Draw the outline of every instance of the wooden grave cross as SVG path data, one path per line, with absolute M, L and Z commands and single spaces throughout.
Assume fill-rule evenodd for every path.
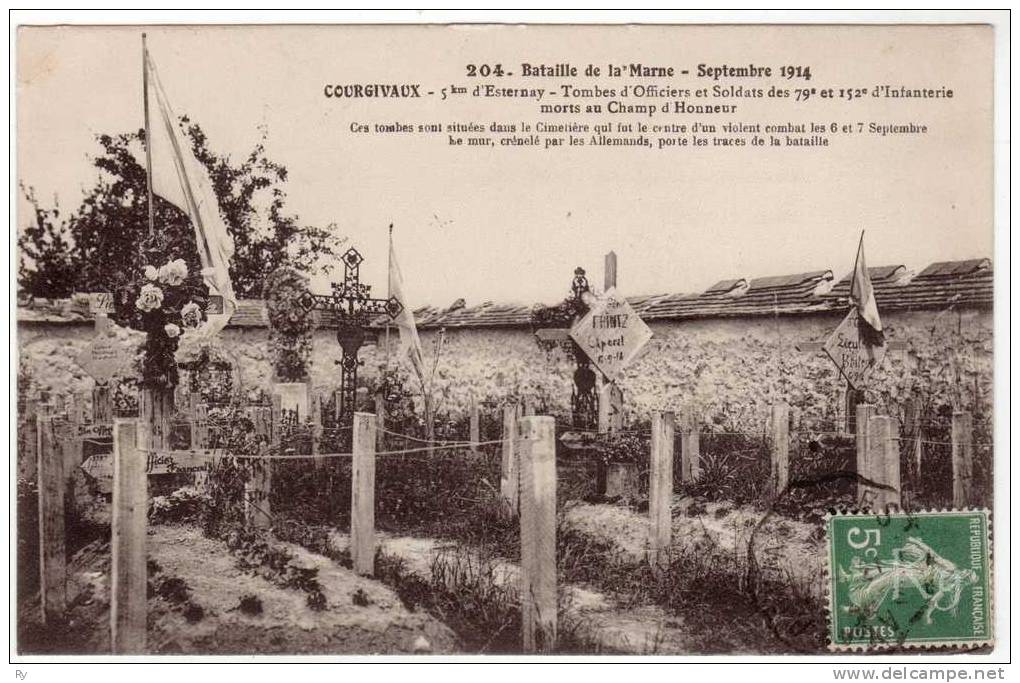
M 113 296 L 108 293 L 90 293 L 85 295 L 88 299 L 88 307 L 95 320 L 95 336 L 91 343 L 76 357 L 76 362 L 97 382 L 93 391 L 93 405 L 92 418 L 94 423 L 112 423 L 112 400 L 110 384 L 114 377 L 121 375 L 127 370 L 131 355 L 117 342 L 110 328 L 109 314 L 113 309 Z
M 871 370 L 866 371 L 855 385 L 832 356 L 825 348 L 827 341 L 800 341 L 793 346 L 799 352 L 813 354 L 823 354 L 833 362 L 843 377 L 846 385 L 845 394 L 845 403 L 844 428 L 847 433 L 856 433 L 856 405 L 864 401 L 864 383 Z M 909 347 L 906 341 L 898 340 L 887 340 L 884 345 L 886 353 L 893 352 L 905 352 Z

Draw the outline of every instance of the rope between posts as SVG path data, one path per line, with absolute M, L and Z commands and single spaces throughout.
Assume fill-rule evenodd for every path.
M 279 454 L 262 454 L 254 455 L 225 453 L 220 457 L 247 460 L 281 460 L 314 459 L 348 458 L 352 457 L 353 453 L 294 454 L 283 455 Z M 451 444 L 445 445 L 375 452 L 374 455 L 378 457 L 387 456 L 394 456 L 415 453 L 462 448 L 469 448 L 471 444 Z M 166 449 L 135 449 L 146 454 L 173 452 Z M 496 441 L 478 442 L 478 446 L 502 443 L 502 440 Z M 529 441 L 529 439 L 518 439 L 518 441 Z M 197 450 L 218 450 L 216 449 L 193 449 Z
M 409 440 L 427 444 L 454 445 L 465 445 L 469 446 L 474 445 L 481 445 L 482 442 L 460 441 L 432 441 L 393 431 L 383 428 L 377 427 L 377 430 L 389 435 L 395 436 Z
M 560 423 L 558 426 L 566 428 L 569 432 L 589 434 L 594 434 L 603 436 L 624 435 L 650 435 L 651 431 L 649 430 L 624 430 L 602 431 L 594 429 L 573 428 L 566 424 Z

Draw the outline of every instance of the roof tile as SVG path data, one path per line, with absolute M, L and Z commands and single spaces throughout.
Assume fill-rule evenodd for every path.
M 828 292 L 819 293 L 819 288 L 834 279 L 831 270 L 819 270 L 806 273 L 759 278 L 749 281 L 739 278 L 720 281 L 702 293 L 629 296 L 628 301 L 645 320 L 672 320 L 802 314 L 843 309 L 849 304 L 850 275 L 843 278 Z M 956 304 L 990 309 L 993 302 L 993 268 L 989 258 L 933 263 L 912 278 L 902 264 L 869 268 L 879 311 L 941 309 Z M 414 310 L 415 323 L 422 329 L 455 328 L 525 328 L 531 325 L 532 306 L 521 304 L 498 304 L 488 301 L 469 308 L 459 299 L 446 309 L 428 306 Z M 89 322 L 93 319 L 78 297 L 70 299 L 18 301 L 18 322 L 80 324 Z M 266 324 L 262 301 L 258 299 L 241 299 L 229 324 L 235 327 L 261 327 Z M 332 324 L 329 315 L 316 312 L 320 324 Z M 383 316 L 372 321 L 371 326 L 382 327 L 387 319 Z

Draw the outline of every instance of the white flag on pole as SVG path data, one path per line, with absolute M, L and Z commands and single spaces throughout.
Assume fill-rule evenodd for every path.
M 389 295 L 397 299 L 402 306 L 401 311 L 394 320 L 399 331 L 401 346 L 401 356 L 408 361 L 423 387 L 426 383 L 423 356 L 419 337 L 416 327 L 413 313 L 408 304 L 405 296 L 402 275 L 396 258 L 391 233 L 389 249 Z
M 866 265 L 863 244 L 863 232 L 855 261 L 855 270 L 852 276 L 850 297 L 858 312 L 861 328 L 862 342 L 871 346 L 879 346 L 884 344 L 884 334 L 868 269 Z
M 229 262 L 234 253 L 233 241 L 220 214 L 218 202 L 206 168 L 193 154 L 188 138 L 170 104 L 151 58 L 146 50 L 146 65 L 157 104 L 156 119 L 150 129 L 151 181 L 154 192 L 178 207 L 188 215 L 193 225 L 202 268 L 202 276 L 211 294 L 223 297 L 223 313 L 210 315 L 201 332 L 212 335 L 223 329 L 236 309 L 237 303 L 229 273 Z

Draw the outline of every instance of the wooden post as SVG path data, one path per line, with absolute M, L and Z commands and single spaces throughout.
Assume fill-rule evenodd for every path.
M 113 421 L 113 392 L 111 391 L 109 382 L 97 383 L 92 389 L 92 421 L 96 424 L 111 424 Z
M 87 404 L 84 400 L 84 397 L 78 394 L 69 394 L 67 404 L 67 421 L 76 427 L 88 422 L 86 411 L 87 411 Z
M 600 392 L 599 401 L 598 432 L 603 433 L 621 432 L 623 423 L 623 392 L 614 382 L 607 382 L 602 385 Z
M 251 460 L 250 475 L 245 483 L 245 519 L 247 524 L 255 528 L 270 528 L 272 524 L 271 503 L 270 499 L 272 483 L 272 460 L 264 459 L 262 460 Z M 269 445 L 271 437 L 271 409 L 263 407 L 247 408 L 247 415 L 253 424 L 255 433 L 260 437 L 259 453 L 265 455 L 271 452 Z
M 77 425 L 70 425 L 64 424 L 60 434 L 57 434 L 57 451 L 62 463 L 62 474 L 66 493 L 65 506 L 69 503 L 73 507 L 75 503 L 75 473 L 83 461 L 83 440 L 77 436 Z
M 173 400 L 174 396 L 174 390 L 143 388 L 140 393 L 140 419 L 142 423 L 145 447 L 154 450 L 162 450 L 168 448 L 169 434 L 169 420 L 174 410 Z M 204 444 L 198 447 L 205 447 Z
M 654 569 L 660 570 L 668 566 L 671 543 L 672 524 L 673 472 L 674 440 L 674 414 L 670 412 L 655 412 L 652 417 L 649 486 L 649 519 L 650 523 L 649 546 L 649 562 Z
M 311 440 L 310 446 L 312 455 L 319 455 L 320 443 L 322 435 L 321 412 L 320 397 L 309 389 L 309 397 L 308 402 L 310 418 Z M 324 463 L 323 458 L 315 458 L 315 463 L 316 467 L 322 467 Z
M 205 403 L 193 403 L 194 417 L 194 421 L 192 424 L 192 448 L 207 448 L 209 443 L 208 407 Z M 197 394 L 192 394 L 193 399 L 197 399 Z
M 282 396 L 278 394 L 273 394 L 270 399 L 271 403 L 272 433 L 272 443 L 279 446 L 282 440 L 283 426 L 283 419 Z
M 66 573 L 64 507 L 65 494 L 64 465 L 64 455 L 57 447 L 54 429 L 54 418 L 37 416 L 38 444 L 37 448 L 38 498 L 40 589 L 43 623 L 58 623 L 63 620 L 66 606 Z
M 858 403 L 855 408 L 856 450 L 856 467 L 857 475 L 866 479 L 874 480 L 872 468 L 870 463 L 869 434 L 869 422 L 874 412 L 874 406 L 870 404 Z M 857 491 L 857 498 L 859 503 L 867 504 L 865 497 L 870 489 L 864 482 L 858 480 Z
M 597 429 L 599 434 L 617 433 L 622 430 L 622 411 L 623 393 L 614 383 L 599 380 L 597 392 L 599 392 Z M 627 466 L 608 465 L 600 455 L 596 455 L 595 460 L 596 495 L 614 497 L 625 495 L 630 489 L 637 487 Z
M 197 434 L 196 416 L 197 402 L 198 394 L 190 392 L 182 392 L 177 395 L 179 400 L 178 407 L 178 413 L 181 414 L 188 427 L 188 448 L 197 448 L 196 432 Z
M 375 538 L 374 527 L 375 451 L 376 434 L 375 417 L 372 413 L 355 412 L 353 420 L 352 450 L 353 454 L 352 477 L 352 498 L 350 547 L 354 571 L 362 575 L 372 576 L 374 572 Z
M 84 450 L 83 441 L 79 436 L 79 428 L 88 423 L 86 413 L 87 403 L 82 396 L 71 396 L 68 405 L 68 420 L 62 424 L 57 437 L 58 450 L 63 459 L 63 473 L 65 481 L 65 486 L 73 501 L 73 485 L 75 472 L 82 462 Z
M 385 450 L 386 409 L 385 396 L 381 391 L 376 393 L 374 398 L 375 402 L 375 407 L 377 434 L 376 447 L 378 452 Z
M 914 436 L 914 466 L 917 479 L 916 481 L 920 482 L 923 463 L 924 442 L 926 439 L 926 433 L 924 423 L 924 415 L 918 406 L 916 430 Z
M 28 480 L 37 480 L 39 443 L 38 414 L 34 403 L 30 406 L 26 406 L 26 412 L 19 424 L 18 477 Z
M 693 407 L 688 407 L 683 414 L 681 441 L 681 482 L 693 482 L 700 477 L 701 470 L 700 453 L 700 425 L 698 417 Z
M 523 638 L 524 651 L 528 653 L 550 652 L 555 649 L 557 626 L 556 542 L 556 494 L 555 419 L 547 416 L 528 416 L 521 419 L 521 447 L 520 451 L 521 479 L 520 519 L 521 523 L 521 554 L 520 591 L 522 603 Z
M 471 452 L 475 454 L 479 453 L 480 431 L 480 421 L 479 408 L 476 400 L 472 400 L 470 409 L 469 428 L 471 447 Z
M 599 392 L 598 432 L 602 434 L 620 432 L 623 426 L 623 392 L 614 381 L 608 381 L 601 384 Z M 635 468 L 621 465 L 606 466 L 600 457 L 596 464 L 596 488 L 598 494 L 614 497 L 628 494 L 637 487 Z M 604 255 L 604 293 L 617 288 L 617 256 L 613 250 Z
M 854 434 L 859 433 L 860 428 L 858 419 L 860 416 L 857 406 L 865 402 L 865 396 L 863 391 L 855 389 L 847 382 L 845 386 L 844 402 L 845 428 L 845 432 Z M 864 429 L 867 429 L 866 424 Z
M 617 256 L 614 251 L 610 251 L 605 255 L 604 268 L 604 291 L 608 291 L 617 286 Z
M 252 420 L 255 434 L 260 437 L 260 441 L 268 445 L 272 443 L 272 408 L 263 406 L 257 406 L 248 409 L 249 418 Z
M 911 443 L 916 456 L 916 448 L 920 419 L 919 411 L 920 403 L 914 399 L 909 398 L 904 401 L 903 408 L 903 423 L 902 436 L 905 440 L 912 439 Z M 904 496 L 906 500 L 907 507 L 911 507 L 913 497 L 917 492 L 920 479 L 918 464 L 915 458 L 908 458 L 907 463 L 907 484 L 904 488 Z
M 954 412 L 952 418 L 951 437 L 952 441 L 953 507 L 958 508 L 964 508 L 973 504 L 973 493 L 972 489 L 973 473 L 973 424 L 971 412 Z
M 502 458 L 501 477 L 501 495 L 511 516 L 516 516 L 519 511 L 519 452 L 517 448 L 519 404 L 505 406 L 503 414 Z
M 789 481 L 789 427 L 790 409 L 786 403 L 779 403 L 772 406 L 771 417 L 772 436 L 771 445 L 771 473 L 770 482 L 771 494 L 776 497 L 785 490 Z
M 884 512 L 891 506 L 902 507 L 901 496 L 898 421 L 894 418 L 883 416 L 872 416 L 868 422 L 868 465 L 870 469 L 869 479 L 890 488 L 872 489 L 875 511 Z
M 524 397 L 523 406 L 523 416 L 535 416 L 534 399 L 532 396 L 528 395 Z
M 113 654 L 143 654 L 146 648 L 147 610 L 146 520 L 147 498 L 146 454 L 137 449 L 137 422 L 118 419 L 114 423 L 114 471 L 112 517 L 111 628 L 111 650 Z
M 900 446 L 900 433 L 899 422 L 897 418 L 889 417 L 889 437 L 885 440 L 884 467 L 884 482 L 894 490 L 885 492 L 884 506 L 893 504 L 899 511 L 903 509 Z

